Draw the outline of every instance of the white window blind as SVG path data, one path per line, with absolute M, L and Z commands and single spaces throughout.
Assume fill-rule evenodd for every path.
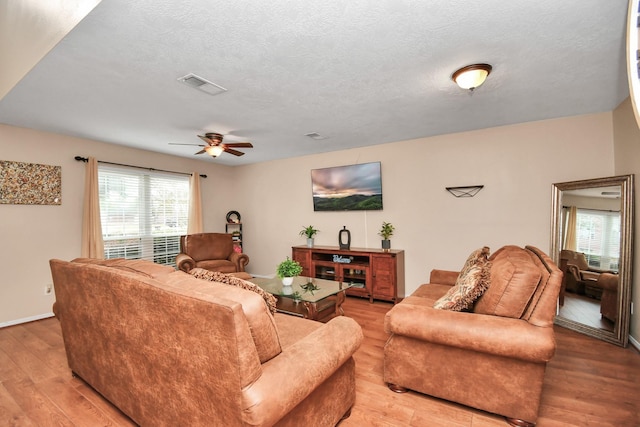
M 577 246 L 577 251 L 585 253 L 590 266 L 601 269 L 618 271 L 620 248 L 620 213 L 616 212 L 578 209 L 576 218 Z
M 160 264 L 175 266 L 175 258 L 179 251 L 179 236 L 187 233 L 189 200 L 189 177 L 181 175 L 101 164 L 99 168 L 99 184 L 100 206 L 105 258 L 147 259 Z

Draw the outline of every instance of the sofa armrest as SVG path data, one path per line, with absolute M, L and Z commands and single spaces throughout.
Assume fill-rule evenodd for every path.
M 597 281 L 597 285 L 604 290 L 616 292 L 618 288 L 618 276 L 613 274 L 608 273 L 604 273 L 600 275 Z
M 233 262 L 236 267 L 236 271 L 240 272 L 244 272 L 245 271 L 245 267 L 249 262 L 249 258 L 246 254 L 233 251 L 229 256 L 228 260 L 232 262 Z
M 195 260 L 188 255 L 183 253 L 179 253 L 176 258 L 176 264 L 179 270 L 181 270 L 188 273 L 191 269 L 195 268 L 196 264 Z
M 595 267 L 591 267 L 591 265 L 588 269 L 584 270 L 579 270 L 582 272 L 588 272 L 600 274 L 605 273 L 617 274 L 617 272 L 616 271 L 607 269 L 608 270 L 600 269 Z
M 571 274 L 574 278 L 575 280 L 579 281 L 581 280 L 581 276 L 579 268 L 577 266 L 570 264 L 568 265 L 567 266 L 567 272 Z
M 262 376 L 243 391 L 244 400 L 243 404 L 247 425 L 271 425 L 281 418 L 304 399 L 351 358 L 362 342 L 363 336 L 361 328 L 355 320 L 340 315 L 289 347 L 277 356 L 262 365 Z
M 436 284 L 450 285 L 451 286 L 455 285 L 457 279 L 459 275 L 459 272 L 455 271 L 441 270 L 437 269 L 433 269 L 430 274 L 430 279 L 429 283 Z
M 524 320 L 504 317 L 464 312 L 456 312 L 400 303 L 392 308 L 385 317 L 385 332 L 392 333 L 442 345 L 474 350 L 478 352 L 542 363 L 550 360 L 555 352 L 555 340 L 552 327 L 540 327 L 532 325 Z

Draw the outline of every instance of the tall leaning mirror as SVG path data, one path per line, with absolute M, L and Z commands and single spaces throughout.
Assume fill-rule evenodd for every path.
M 555 323 L 564 327 L 625 347 L 628 342 L 633 259 L 632 252 L 634 198 L 633 175 L 619 176 L 553 184 L 551 254 L 564 275 L 558 302 L 558 312 Z

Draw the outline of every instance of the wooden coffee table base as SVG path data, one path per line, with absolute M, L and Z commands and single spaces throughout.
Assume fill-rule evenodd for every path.
M 317 302 L 295 301 L 293 299 L 280 296 L 277 296 L 277 310 L 281 312 L 323 322 L 326 322 L 334 317 L 344 315 L 342 305 L 345 300 L 345 291 L 341 292 L 323 299 Z

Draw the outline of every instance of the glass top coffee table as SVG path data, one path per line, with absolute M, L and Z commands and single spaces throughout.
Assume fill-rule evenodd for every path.
M 276 308 L 280 312 L 326 322 L 333 317 L 345 314 L 341 306 L 345 299 L 345 290 L 352 286 L 348 283 L 344 283 L 328 280 L 298 276 L 294 278 L 293 286 L 284 286 L 280 278 L 261 278 L 255 277 L 248 280 L 278 298 Z

